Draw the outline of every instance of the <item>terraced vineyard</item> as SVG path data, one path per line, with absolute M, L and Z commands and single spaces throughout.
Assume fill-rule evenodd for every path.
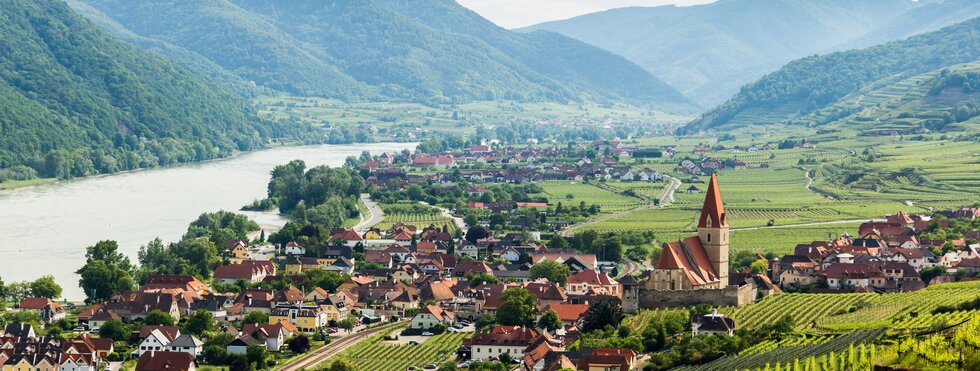
M 785 227 L 745 230 L 732 230 L 730 236 L 732 253 L 742 250 L 764 253 L 773 252 L 778 255 L 791 254 L 797 244 L 815 241 L 831 240 L 846 232 L 852 234 L 856 233 L 860 223 L 851 222 L 845 223 L 808 226 L 789 226 Z
M 754 304 L 738 308 L 721 308 L 721 312 L 735 319 L 737 326 L 751 328 L 773 322 L 785 315 L 790 315 L 795 321 L 799 330 L 810 328 L 820 319 L 830 316 L 839 311 L 854 307 L 865 305 L 874 298 L 876 294 L 799 294 L 787 293 L 764 299 Z
M 374 336 L 341 353 L 338 357 L 346 359 L 355 365 L 358 370 L 404 370 L 411 366 L 422 367 L 429 364 L 438 364 L 452 359 L 455 355 L 455 351 L 462 343 L 463 339 L 472 336 L 472 333 L 448 333 L 431 337 L 419 345 L 399 344 L 391 344 L 384 341 L 384 334 Z
M 814 363 L 825 366 L 809 369 L 816 370 L 850 370 L 867 369 L 872 365 L 874 356 L 874 347 L 873 342 L 886 332 L 883 328 L 855 330 L 842 335 L 829 338 L 810 338 L 811 342 L 804 340 L 802 344 L 781 346 L 749 354 L 723 357 L 709 363 L 692 367 L 678 368 L 682 370 L 698 370 L 702 369 L 719 370 L 770 369 L 778 363 L 788 366 L 793 365 L 800 366 L 801 363 Z M 805 369 L 797 366 L 797 370 Z
M 980 297 L 980 281 L 933 285 L 918 291 L 880 295 L 875 297 L 857 310 L 853 312 L 831 316 L 818 320 L 817 327 L 829 330 L 839 330 L 886 325 L 894 332 L 918 332 L 958 323 L 980 313 L 980 311 L 957 311 L 949 313 L 932 314 L 933 310 L 940 306 L 951 306 Z

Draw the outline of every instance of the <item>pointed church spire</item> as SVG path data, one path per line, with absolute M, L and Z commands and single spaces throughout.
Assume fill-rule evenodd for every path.
M 713 173 L 710 180 L 706 194 L 704 203 L 698 226 L 700 228 L 719 228 L 728 226 L 724 208 L 717 181 L 717 175 Z

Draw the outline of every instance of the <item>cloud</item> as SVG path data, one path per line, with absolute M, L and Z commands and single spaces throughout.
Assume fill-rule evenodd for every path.
M 682 6 L 709 3 L 716 0 L 457 0 L 458 3 L 478 13 L 482 16 L 505 28 L 518 28 L 548 21 L 564 19 L 595 12 L 616 8 L 632 6 L 657 6 L 673 4 Z

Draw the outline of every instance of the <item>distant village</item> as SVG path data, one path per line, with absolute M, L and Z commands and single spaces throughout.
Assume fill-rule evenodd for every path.
M 223 354 L 245 355 L 257 348 L 272 353 L 285 352 L 301 339 L 341 337 L 394 322 L 406 322 L 402 336 L 429 336 L 451 332 L 473 332 L 454 353 L 461 366 L 478 361 L 511 361 L 521 370 L 594 369 L 638 369 L 638 352 L 628 348 L 568 348 L 582 337 L 593 306 L 611 304 L 623 313 L 635 313 L 643 309 L 707 306 L 714 308 L 743 306 L 783 292 L 844 293 L 914 291 L 931 284 L 974 279 L 980 271 L 980 245 L 966 243 L 980 239 L 977 231 L 966 231 L 962 239 L 934 240 L 925 238 L 926 232 L 947 229 L 951 221 L 980 219 L 980 208 L 966 208 L 929 215 L 896 214 L 863 223 L 854 235 L 845 234 L 833 240 L 797 245 L 793 255 L 754 258 L 767 262 L 763 271 L 732 268 L 729 237 L 730 222 L 714 170 L 744 168 L 747 164 L 706 157 L 678 160 L 677 172 L 706 177 L 703 202 L 695 235 L 662 244 L 658 260 L 628 271 L 620 271 L 619 262 L 567 247 L 550 247 L 532 223 L 507 226 L 473 240 L 447 226 L 395 223 L 389 228 L 331 228 L 328 237 L 308 245 L 295 240 L 272 246 L 241 240 L 227 240 L 221 250 L 223 261 L 207 282 L 190 275 L 149 275 L 137 290 L 114 295 L 112 299 L 77 308 L 45 298 L 25 297 L 10 310 L 37 313 L 46 325 L 73 316 L 79 335 L 69 338 L 45 335 L 28 323 L 7 323 L 0 344 L 1 370 L 103 370 L 109 361 L 137 359 L 136 370 L 191 369 L 211 361 L 200 333 L 185 333 L 175 324 L 145 324 L 116 341 L 99 335 L 108 324 L 139 324 L 164 314 L 174 321 L 190 321 L 204 313 L 216 323 L 210 330 L 224 334 L 231 341 L 219 348 Z M 381 187 L 403 188 L 412 184 L 454 184 L 458 177 L 483 182 L 528 184 L 543 180 L 606 180 L 662 182 L 666 176 L 654 170 L 617 166 L 617 156 L 677 156 L 671 148 L 636 149 L 617 141 L 596 141 L 586 148 L 493 150 L 487 144 L 445 154 L 383 154 L 360 164 L 370 175 L 365 182 Z M 521 288 L 533 298 L 535 323 L 553 312 L 560 325 L 549 327 L 500 324 L 486 321 L 508 305 L 506 292 Z M 738 323 L 714 310 L 691 315 L 691 336 L 706 334 L 732 335 Z M 486 209 L 493 213 L 549 206 L 542 201 L 467 202 L 464 209 Z M 328 289 L 309 285 L 311 275 L 326 272 L 340 279 Z M 418 175 L 397 164 L 434 169 L 438 171 Z M 542 276 L 535 267 L 547 265 L 564 274 Z M 467 195 L 479 197 L 484 187 L 467 188 Z M 461 164 L 500 165 L 469 170 Z M 579 156 L 583 150 L 596 154 L 592 158 Z M 770 145 L 745 150 L 774 150 Z

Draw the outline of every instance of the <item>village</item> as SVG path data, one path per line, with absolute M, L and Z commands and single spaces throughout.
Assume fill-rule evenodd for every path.
M 234 369 L 293 368 L 326 360 L 311 349 L 338 347 L 338 353 L 371 335 L 386 333 L 385 343 L 424 347 L 431 337 L 463 333 L 448 356 L 460 367 L 498 365 L 504 369 L 539 370 L 578 369 L 640 369 L 658 333 L 634 334 L 643 344 L 608 341 L 596 335 L 616 329 L 624 318 L 652 309 L 689 308 L 691 314 L 678 325 L 683 331 L 664 334 L 681 338 L 710 334 L 733 336 L 742 325 L 718 310 L 743 307 L 786 292 L 834 294 L 911 292 L 942 283 L 975 280 L 980 272 L 980 247 L 976 230 L 950 230 L 980 219 L 980 208 L 964 208 L 927 215 L 899 213 L 863 222 L 858 230 L 827 241 L 800 243 L 791 255 L 767 257 L 757 253 L 748 263 L 734 261 L 730 249 L 730 223 L 716 169 L 745 169 L 744 161 L 720 160 L 705 154 L 726 149 L 694 147 L 701 159 L 680 158 L 673 173 L 690 175 L 688 193 L 704 194 L 695 235 L 661 243 L 656 255 L 583 243 L 580 236 L 562 234 L 563 229 L 600 212 L 602 207 L 568 198 L 568 207 L 532 195 L 537 182 L 548 180 L 673 183 L 676 179 L 636 163 L 618 167 L 618 158 L 679 157 L 672 148 L 636 149 L 617 141 L 598 141 L 564 149 L 491 149 L 488 144 L 440 154 L 380 154 L 347 161 L 361 173 L 369 190 L 362 198 L 404 205 L 408 202 L 455 205 L 442 224 L 417 225 L 401 220 L 379 229 L 380 218 L 350 227 L 309 226 L 260 238 L 226 240 L 218 248 L 220 263 L 202 277 L 184 274 L 149 274 L 139 286 L 81 306 L 33 296 L 17 298 L 8 312 L 28 320 L 7 322 L 0 343 L 1 370 L 114 370 L 125 364 L 138 370 L 187 369 L 217 365 Z M 652 208 L 673 197 L 642 198 Z M 938 231 L 961 236 L 953 239 L 929 239 Z M 769 144 L 734 151 L 776 151 Z M 436 358 L 429 364 L 410 364 L 416 368 L 437 369 Z M 645 236 L 640 243 L 653 242 L 652 236 Z

